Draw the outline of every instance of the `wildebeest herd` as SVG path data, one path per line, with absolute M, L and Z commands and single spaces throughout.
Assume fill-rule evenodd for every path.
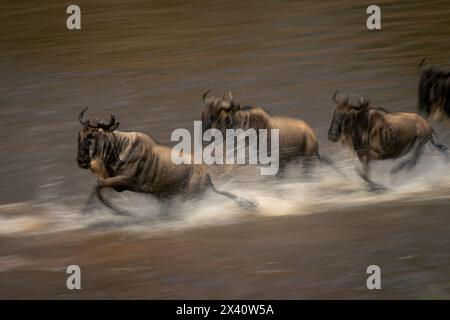
M 171 148 L 159 143 L 149 135 L 141 132 L 125 132 L 117 130 L 119 125 L 112 113 L 109 122 L 101 120 L 84 120 L 85 108 L 79 115 L 79 120 L 83 127 L 78 136 L 78 151 L 77 160 L 79 167 L 92 170 L 98 181 L 89 201 L 95 196 L 104 204 L 118 213 L 126 213 L 116 207 L 102 195 L 101 190 L 109 187 L 120 192 L 126 190 L 143 193 L 149 193 L 165 200 L 179 194 L 188 198 L 196 198 L 209 189 L 234 200 L 241 206 L 247 208 L 256 208 L 253 203 L 229 192 L 216 189 L 205 166 L 197 164 L 175 164 L 170 160 Z M 370 179 L 370 162 L 374 160 L 395 159 L 405 156 L 406 158 L 394 166 L 390 172 L 413 168 L 422 154 L 426 144 L 430 143 L 447 157 L 448 148 L 434 140 L 434 131 L 429 122 L 417 114 L 406 112 L 390 112 L 374 105 L 363 97 L 355 101 L 346 96 L 339 99 L 337 91 L 332 98 L 336 105 L 327 137 L 334 142 L 340 141 L 351 148 L 356 154 L 362 165 L 362 169 L 359 173 L 373 191 L 385 188 Z M 279 163 L 281 173 L 287 164 L 297 160 L 307 167 L 318 161 L 334 166 L 331 161 L 320 156 L 318 143 L 314 130 L 305 122 L 296 118 L 272 116 L 262 107 L 245 106 L 235 103 L 231 94 L 220 98 L 208 97 L 209 90 L 203 94 L 204 109 L 202 113 L 203 130 L 216 129 L 223 131 L 227 129 L 279 129 Z M 421 73 L 418 98 L 418 110 L 424 116 L 434 120 L 450 120 L 450 71 L 436 66 L 423 66 L 425 59 L 420 63 Z

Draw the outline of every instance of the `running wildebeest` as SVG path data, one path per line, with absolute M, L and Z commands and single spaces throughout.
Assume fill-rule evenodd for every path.
M 255 207 L 252 203 L 226 191 L 220 191 L 216 189 L 204 167 L 200 165 L 181 164 L 177 165 L 171 161 L 171 148 L 160 144 L 150 136 L 141 132 L 123 132 L 117 130 L 119 124 L 112 113 L 109 123 L 96 120 L 92 123 L 88 120 L 83 120 L 83 116 L 87 108 L 79 114 L 79 122 L 84 126 L 78 135 L 78 151 L 77 160 L 79 168 L 90 169 L 99 180 L 92 195 L 96 195 L 101 202 L 118 213 L 122 212 L 102 196 L 101 192 L 102 188 L 112 188 L 119 192 L 126 190 L 143 193 L 149 193 L 163 199 L 167 199 L 180 194 L 188 198 L 196 197 L 209 189 L 217 193 L 228 197 L 238 202 L 242 207 Z
M 448 155 L 448 148 L 433 139 L 434 131 L 428 122 L 417 114 L 404 112 L 390 112 L 382 108 L 373 107 L 363 98 L 357 103 L 350 103 L 348 97 L 341 100 L 336 99 L 337 91 L 332 98 L 337 105 L 328 133 L 328 138 L 334 142 L 340 140 L 343 144 L 351 147 L 357 155 L 363 166 L 363 171 L 360 175 L 369 185 L 373 189 L 383 188 L 370 180 L 370 162 L 373 160 L 396 159 L 412 152 L 412 156 L 392 167 L 391 174 L 403 169 L 410 169 L 414 167 L 422 153 L 425 145 L 429 142 L 444 154 Z
M 419 84 L 418 97 L 418 106 L 419 112 L 433 120 L 450 122 L 450 70 L 435 66 L 423 66 L 427 56 L 421 62 L 419 66 L 421 70 L 421 76 Z
M 202 121 L 203 131 L 210 129 L 217 129 L 225 133 L 225 129 L 279 129 L 279 160 L 280 172 L 291 160 L 301 160 L 307 170 L 312 160 L 319 160 L 329 165 L 333 166 L 331 160 L 320 157 L 318 149 L 318 142 L 315 134 L 311 127 L 305 122 L 299 119 L 287 117 L 271 116 L 264 108 L 253 106 L 242 106 L 234 102 L 231 92 L 225 97 L 219 98 L 207 96 L 210 90 L 207 90 L 202 97 L 205 104 L 205 108 L 202 113 Z

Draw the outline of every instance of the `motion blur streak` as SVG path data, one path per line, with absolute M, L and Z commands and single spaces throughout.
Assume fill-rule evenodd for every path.
M 65 3 L 47 0 L 32 2 L 20 0 L 0 3 L 0 120 L 0 175 L 0 298 L 103 298 L 108 297 L 147 298 L 450 298 L 450 243 L 449 238 L 450 168 L 435 151 L 424 156 L 414 171 L 388 176 L 393 162 L 374 164 L 373 180 L 388 187 L 388 192 L 370 193 L 355 172 L 358 162 L 348 150 L 328 142 L 326 136 L 334 108 L 331 96 L 337 90 L 371 98 L 378 106 L 394 111 L 416 111 L 420 60 L 427 55 L 429 63 L 445 65 L 449 62 L 450 8 L 449 1 L 387 1 L 379 4 L 382 11 L 382 31 L 366 30 L 366 2 L 342 1 L 171 1 L 77 1 L 82 13 L 82 31 L 67 31 L 65 24 Z M 92 115 L 102 116 L 111 107 L 121 122 L 121 130 L 140 130 L 150 134 L 162 143 L 170 144 L 170 133 L 177 128 L 192 128 L 193 120 L 200 120 L 203 103 L 200 95 L 209 87 L 220 93 L 231 90 L 240 103 L 262 106 L 274 114 L 300 118 L 308 122 L 317 134 L 322 155 L 335 159 L 348 179 L 325 167 L 316 169 L 306 180 L 297 166 L 290 167 L 285 179 L 261 177 L 255 168 L 211 167 L 212 175 L 217 187 L 259 202 L 258 212 L 247 212 L 211 193 L 198 202 L 174 202 L 163 216 L 160 203 L 148 195 L 108 192 L 108 197 L 118 206 L 134 211 L 134 217 L 116 217 L 101 207 L 85 216 L 79 212 L 95 180 L 90 174 L 76 167 L 77 114 L 86 105 Z M 82 290 L 76 293 L 65 290 L 65 266 L 79 264 L 83 273 Z M 365 289 L 365 268 L 373 263 L 382 266 L 382 291 L 374 293 Z M 442 143 L 450 145 L 449 129 L 433 123 Z

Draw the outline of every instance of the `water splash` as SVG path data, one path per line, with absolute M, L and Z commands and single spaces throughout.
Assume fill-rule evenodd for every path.
M 160 202 L 150 196 L 125 192 L 121 193 L 109 192 L 108 197 L 121 207 L 131 212 L 132 216 L 117 216 L 100 206 L 83 213 L 80 205 L 69 205 L 63 202 L 50 201 L 14 203 L 0 206 L 0 234 L 7 235 L 26 233 L 32 234 L 81 229 L 134 231 L 153 234 L 170 230 L 182 230 L 234 223 L 263 216 L 303 215 L 357 206 L 362 207 L 376 203 L 406 201 L 423 201 L 450 197 L 450 176 L 441 173 L 449 172 L 450 164 L 446 162 L 438 155 L 430 155 L 423 158 L 414 170 L 393 175 L 388 174 L 393 161 L 384 161 L 375 164 L 373 170 L 373 180 L 388 187 L 384 192 L 372 192 L 356 173 L 357 159 L 341 160 L 336 164 L 345 173 L 344 177 L 328 167 L 317 168 L 306 177 L 301 174 L 297 166 L 289 167 L 283 178 L 253 176 L 247 168 L 242 167 L 230 170 L 240 173 L 234 176 L 245 177 L 245 181 L 235 178 L 223 183 L 224 175 L 229 176 L 229 170 L 218 179 L 217 188 L 231 192 L 257 203 L 258 209 L 254 211 L 243 210 L 235 202 L 220 195 L 209 192 L 202 199 L 193 201 L 183 201 L 177 198 L 169 204 Z M 48 195 L 42 195 L 42 199 L 49 199 Z

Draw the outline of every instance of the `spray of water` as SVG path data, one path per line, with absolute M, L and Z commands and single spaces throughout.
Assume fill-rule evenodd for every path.
M 394 161 L 384 161 L 375 164 L 373 168 L 373 180 L 386 186 L 386 190 L 379 192 L 370 191 L 367 186 L 356 173 L 357 159 L 343 160 L 336 163 L 346 177 L 326 166 L 315 169 L 305 176 L 299 166 L 290 166 L 281 178 L 259 176 L 257 171 L 244 166 L 226 170 L 215 179 L 217 187 L 222 190 L 226 190 L 257 203 L 258 209 L 250 211 L 240 208 L 234 201 L 212 192 L 207 193 L 202 199 L 189 201 L 175 199 L 170 203 L 162 203 L 150 196 L 128 192 L 118 193 L 112 191 L 107 194 L 117 205 L 130 211 L 132 216 L 116 216 L 100 205 L 87 212 L 82 213 L 83 199 L 78 199 L 81 205 L 69 205 L 64 202 L 46 201 L 7 204 L 0 206 L 0 234 L 43 233 L 79 229 L 109 230 L 114 229 L 133 231 L 148 234 L 170 230 L 181 230 L 227 224 L 264 216 L 298 215 L 311 214 L 326 211 L 331 212 L 339 208 L 370 205 L 376 203 L 406 201 L 423 201 L 450 197 L 450 176 L 442 173 L 449 172 L 450 164 L 438 155 L 428 155 L 411 171 L 390 175 L 389 170 Z M 234 180 L 229 179 L 230 171 L 234 172 Z M 339 154 L 341 159 L 349 154 Z

